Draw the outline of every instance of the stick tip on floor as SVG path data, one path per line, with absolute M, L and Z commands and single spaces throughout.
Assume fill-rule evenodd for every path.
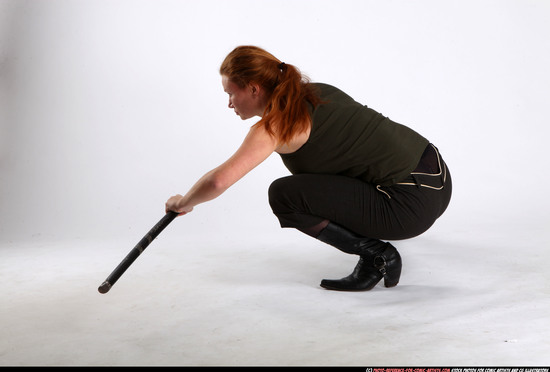
M 107 293 L 110 289 L 111 288 L 111 284 L 109 282 L 105 281 L 100 285 L 98 289 L 99 293 L 103 294 Z

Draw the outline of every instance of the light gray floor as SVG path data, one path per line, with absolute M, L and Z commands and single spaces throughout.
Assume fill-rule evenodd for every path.
M 549 45 L 550 6 L 548 1 L 367 1 L 363 0 L 331 1 L 140 1 L 0 0 L 0 323 L 0 365 L 284 365 L 433 366 L 550 365 L 550 200 L 548 196 L 550 49 Z M 333 84 L 363 103 L 420 132 L 440 148 L 453 174 L 454 190 L 450 208 L 429 232 L 415 239 L 395 243 L 405 262 L 400 285 L 390 290 L 379 286 L 367 293 L 330 292 L 318 287 L 322 278 L 340 278 L 351 271 L 357 259 L 291 230 L 279 230 L 267 204 L 266 190 L 274 179 L 289 173 L 274 155 L 215 203 L 205 205 L 167 228 L 105 296 L 96 292 L 99 285 L 160 217 L 149 213 L 160 210 L 170 194 L 186 192 L 195 180 L 233 154 L 252 123 L 242 123 L 228 108 L 217 71 L 222 60 L 234 45 L 257 44 L 300 68 L 315 81 Z
M 525 221 L 520 233 L 516 233 L 519 221 L 508 221 L 509 226 L 496 219 L 483 225 L 464 223 L 462 229 L 455 229 L 452 211 L 431 232 L 412 240 L 397 243 L 405 262 L 400 285 L 392 289 L 378 286 L 368 293 L 348 293 L 327 291 L 317 286 L 322 278 L 337 278 L 349 273 L 356 259 L 291 230 L 269 229 L 261 236 L 223 235 L 192 235 L 178 219 L 161 234 L 106 295 L 99 294 L 96 289 L 155 221 L 132 240 L 43 242 L 9 243 L 0 248 L 1 309 L 0 365 L 214 365 L 233 366 L 262 365 L 457 366 L 517 366 L 550 365 L 550 283 L 547 266 L 550 258 L 548 230 L 539 223 Z

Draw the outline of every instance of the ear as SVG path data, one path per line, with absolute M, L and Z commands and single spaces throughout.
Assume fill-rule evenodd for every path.
M 250 83 L 249 86 L 249 88 L 253 96 L 258 96 L 261 94 L 261 90 L 262 90 L 260 85 L 256 83 Z

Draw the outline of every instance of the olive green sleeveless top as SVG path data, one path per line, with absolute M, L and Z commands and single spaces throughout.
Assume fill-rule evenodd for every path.
M 312 126 L 308 141 L 299 149 L 293 153 L 280 155 L 285 165 L 292 174 L 304 173 L 341 175 L 356 178 L 372 184 L 387 186 L 400 182 L 415 169 L 429 141 L 410 128 L 392 121 L 381 114 L 357 102 L 341 90 L 327 84 L 313 83 L 319 90 L 322 103 L 311 110 Z

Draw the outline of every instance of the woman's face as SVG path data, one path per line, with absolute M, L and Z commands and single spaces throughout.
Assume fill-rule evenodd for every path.
M 224 75 L 222 78 L 222 83 L 224 90 L 229 96 L 229 108 L 234 109 L 235 113 L 240 116 L 242 120 L 246 120 L 255 116 L 262 116 L 265 106 L 262 92 L 259 86 L 254 84 L 250 84 L 242 88 L 228 79 L 228 77 Z

